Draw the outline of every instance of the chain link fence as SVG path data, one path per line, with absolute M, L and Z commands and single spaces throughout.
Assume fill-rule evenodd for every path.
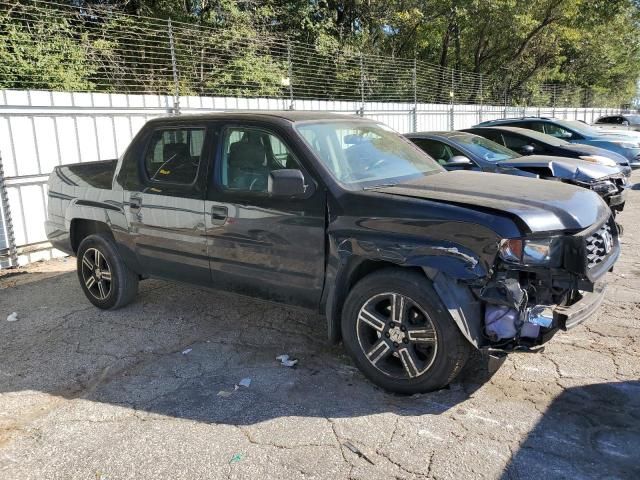
M 257 33 L 251 29 L 223 30 L 195 24 L 124 14 L 106 6 L 77 7 L 49 2 L 0 0 L 0 35 L 4 40 L 0 46 L 0 88 L 159 94 L 183 95 L 288 98 L 293 109 L 297 99 L 351 100 L 363 103 L 388 101 L 422 103 L 485 104 L 509 106 L 602 107 L 615 105 L 614 99 L 600 92 L 573 86 L 547 84 L 521 88 L 516 91 L 506 89 L 498 77 L 451 69 L 417 60 L 375 55 L 349 50 L 337 50 L 291 41 L 266 31 Z

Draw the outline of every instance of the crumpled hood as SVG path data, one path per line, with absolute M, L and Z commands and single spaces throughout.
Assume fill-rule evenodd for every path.
M 580 182 L 585 183 L 590 183 L 601 178 L 616 175 L 621 175 L 621 171 L 618 167 L 614 167 L 603 165 L 574 158 L 538 155 L 529 155 L 506 161 L 499 162 L 498 165 L 502 167 L 508 167 L 520 169 L 526 169 L 526 167 L 537 168 L 548 168 L 555 177 L 560 179 Z
M 602 221 L 610 215 L 609 209 L 597 194 L 587 189 L 557 182 L 526 178 L 516 176 L 468 171 L 454 171 L 429 175 L 390 187 L 381 187 L 374 191 L 395 195 L 463 205 L 480 209 L 485 208 L 503 212 L 512 217 L 517 217 L 532 233 L 566 230 L 581 230 Z

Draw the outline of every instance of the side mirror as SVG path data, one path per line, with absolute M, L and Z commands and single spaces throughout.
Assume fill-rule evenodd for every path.
M 275 197 L 286 197 L 299 196 L 303 195 L 307 192 L 309 187 L 306 185 L 303 173 L 299 170 L 295 169 L 280 169 L 271 171 L 269 177 L 268 192 Z
M 473 165 L 470 159 L 464 156 L 457 155 L 450 158 L 450 160 L 446 163 L 444 165 L 445 168 L 454 167 L 470 167 Z
M 525 145 L 521 147 L 520 152 L 524 155 L 531 155 L 534 153 L 535 149 L 532 145 Z
M 628 126 L 630 125 L 629 121 L 625 120 L 622 121 L 622 126 Z

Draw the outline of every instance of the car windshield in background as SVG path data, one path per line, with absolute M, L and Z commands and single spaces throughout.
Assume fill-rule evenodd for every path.
M 570 142 L 560 138 L 534 130 L 527 129 L 523 134 L 527 134 L 525 136 L 531 139 L 536 140 L 542 143 L 554 146 L 560 146 L 569 145 Z
M 602 131 L 576 120 L 556 120 L 555 122 L 559 125 L 572 130 L 584 136 L 598 136 L 602 135 Z
M 624 119 L 628 120 L 631 124 L 636 125 L 640 125 L 640 115 L 626 115 L 625 114 Z
M 314 151 L 325 166 L 337 180 L 349 188 L 354 189 L 370 188 L 379 185 L 394 184 L 425 175 L 444 171 L 435 161 L 412 144 L 390 129 L 380 124 L 348 121 L 339 121 L 297 124 L 296 129 Z
M 497 162 L 499 161 L 513 159 L 521 156 L 521 155 L 499 144 L 480 136 L 472 135 L 460 135 L 453 138 L 456 143 L 470 151 L 475 155 L 489 162 Z

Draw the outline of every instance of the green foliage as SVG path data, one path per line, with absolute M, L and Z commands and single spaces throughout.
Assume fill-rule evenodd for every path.
M 420 101 L 494 102 L 506 100 L 517 105 L 547 104 L 572 105 L 628 103 L 634 97 L 640 70 L 640 3 L 636 0 L 255 0 L 247 1 L 220 0 L 68 0 L 69 5 L 82 5 L 84 12 L 31 0 L 0 8 L 0 87 L 78 90 L 175 92 L 167 19 L 173 19 L 180 93 L 187 94 L 255 95 L 280 96 L 289 94 L 282 80 L 289 76 L 288 58 L 292 60 L 294 94 L 317 93 L 318 98 L 376 98 L 413 99 L 412 59 L 421 62 L 417 81 Z M 45 21 L 35 11 L 49 11 Z M 290 41 L 290 49 L 283 48 L 285 38 Z M 449 68 L 464 72 L 452 74 Z
M 90 90 L 95 87 L 89 78 L 95 70 L 95 66 L 88 57 L 85 45 L 87 40 L 86 35 L 74 35 L 68 21 L 63 18 L 56 18 L 24 24 L 11 21 L 7 14 L 0 16 L 0 36 L 3 40 L 0 44 L 0 88 L 23 88 L 36 89 L 41 88 L 65 90 Z

